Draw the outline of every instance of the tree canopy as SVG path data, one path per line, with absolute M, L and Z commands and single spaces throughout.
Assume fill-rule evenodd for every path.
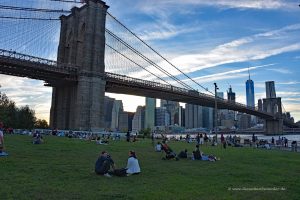
M 44 120 L 37 120 L 35 116 L 35 111 L 27 106 L 17 107 L 14 101 L 10 100 L 6 95 L 0 91 L 0 122 L 1 120 L 6 128 L 12 127 L 11 128 L 19 129 L 23 129 L 44 128 L 48 128 L 48 123 Z

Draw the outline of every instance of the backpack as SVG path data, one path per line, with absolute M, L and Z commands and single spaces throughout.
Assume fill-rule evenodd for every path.
M 126 176 L 127 175 L 126 170 L 128 169 L 124 168 L 120 168 L 122 169 L 115 169 L 113 173 L 115 176 Z

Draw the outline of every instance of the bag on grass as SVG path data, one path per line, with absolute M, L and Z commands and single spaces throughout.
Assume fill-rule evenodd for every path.
M 117 176 L 126 176 L 127 172 L 126 174 L 126 168 L 122 168 L 120 169 L 115 169 L 114 171 L 114 175 Z

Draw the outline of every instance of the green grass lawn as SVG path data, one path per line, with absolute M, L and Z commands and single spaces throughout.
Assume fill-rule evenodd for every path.
M 128 143 L 124 141 L 112 141 L 110 145 L 105 146 L 82 140 L 47 136 L 43 145 L 32 145 L 30 136 L 6 135 L 5 140 L 8 157 L 0 157 L 0 199 L 102 199 L 135 199 L 139 200 L 150 199 L 161 199 L 165 200 L 174 199 L 270 199 L 300 199 L 300 154 L 283 151 L 246 148 L 231 148 L 223 149 L 219 147 L 202 147 L 202 151 L 209 154 L 213 154 L 222 159 L 216 162 L 184 160 L 174 161 L 166 161 L 161 159 L 164 154 L 155 152 L 150 140 L 144 140 L 134 143 Z M 129 150 L 136 150 L 142 171 L 140 175 L 125 177 L 116 177 L 108 178 L 94 174 L 94 164 L 101 150 L 108 150 L 118 167 L 125 167 Z M 184 142 L 170 142 L 169 145 L 177 152 L 186 147 L 190 154 L 196 144 L 188 144 Z M 269 191 L 264 190 L 246 191 L 232 190 L 236 188 L 263 188 L 281 188 L 285 190 Z

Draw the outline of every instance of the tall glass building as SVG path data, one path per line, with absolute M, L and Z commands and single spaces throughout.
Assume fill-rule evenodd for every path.
M 254 82 L 250 79 L 250 75 L 249 73 L 249 78 L 246 82 L 246 102 L 248 107 L 255 107 L 254 91 Z
M 146 97 L 145 115 L 145 128 L 148 128 L 153 129 L 155 125 L 155 114 L 156 104 L 156 100 L 157 99 L 153 98 Z

